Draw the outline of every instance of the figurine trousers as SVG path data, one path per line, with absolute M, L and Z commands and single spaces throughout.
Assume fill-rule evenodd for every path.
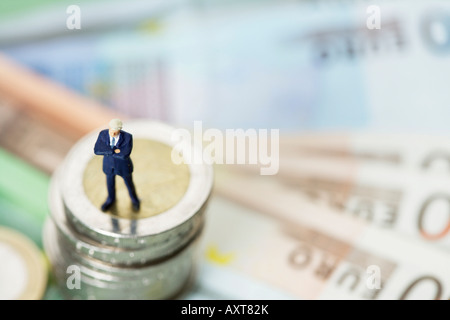
M 135 204 L 139 203 L 139 202 L 135 189 L 134 183 L 132 177 L 132 175 L 126 175 L 121 177 L 123 178 L 128 191 L 129 195 L 133 204 Z M 114 174 L 110 174 L 106 175 L 107 181 L 108 199 L 113 202 L 116 198 L 116 194 L 115 181 L 116 174 L 112 173 Z

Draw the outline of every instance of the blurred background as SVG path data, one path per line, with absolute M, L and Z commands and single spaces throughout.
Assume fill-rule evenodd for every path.
M 315 1 L 287 0 L 281 1 L 259 0 L 233 1 L 229 0 L 109 1 L 79 1 L 81 29 L 68 29 L 75 11 L 65 12 L 73 3 L 69 1 L 2 1 L 0 39 L 2 52 L 30 68 L 82 94 L 93 98 L 114 109 L 134 117 L 149 117 L 181 124 L 192 124 L 192 120 L 202 120 L 206 125 L 225 128 L 246 127 L 270 127 L 296 131 L 333 129 L 410 130 L 447 130 L 449 92 L 446 85 L 447 64 L 450 41 L 448 37 L 448 18 L 445 1 Z M 369 29 L 366 24 L 374 22 L 373 11 L 367 11 L 371 4 L 380 8 L 380 29 Z
M 326 193 L 335 210 L 350 212 L 349 217 L 354 218 L 355 202 L 368 201 L 375 215 L 390 204 L 402 214 L 395 226 L 387 228 L 411 238 L 420 238 L 420 230 L 410 230 L 409 223 L 417 225 L 416 215 L 409 221 L 405 212 L 420 203 L 408 202 L 415 193 L 407 188 L 426 184 L 431 190 L 437 185 L 448 194 L 443 176 L 448 170 L 450 102 L 450 2 L 443 0 L 346 0 L 148 0 L 107 1 L 99 0 L 1 0 L 0 5 L 0 52 L 2 56 L 125 117 L 157 119 L 178 126 L 191 127 L 197 119 L 210 128 L 279 129 L 281 137 L 280 175 L 271 179 L 282 181 L 294 172 L 297 179 L 283 184 L 306 198 L 299 202 L 311 204 Z M 40 114 L 39 109 L 1 87 L 9 80 L 3 78 L 0 82 L 0 157 L 2 172 L 0 176 L 0 224 L 19 230 L 28 236 L 42 249 L 41 228 L 47 213 L 47 193 L 49 177 L 70 148 L 84 132 L 67 132 L 58 122 L 65 109 Z M 270 268 L 257 271 L 241 263 L 218 263 L 217 250 L 239 256 L 239 246 L 229 249 L 224 238 L 210 239 L 217 246 L 204 248 L 205 271 L 196 289 L 183 298 L 266 298 L 313 299 L 322 297 L 343 298 L 362 298 L 329 290 L 334 276 L 320 278 L 320 289 L 311 297 L 297 287 L 310 282 L 297 282 L 295 286 L 275 276 Z M 443 261 L 448 262 L 448 202 L 438 203 L 426 228 L 440 234 L 439 241 L 425 244 L 438 248 Z M 218 189 L 223 199 L 213 202 L 211 211 L 222 212 L 239 202 L 239 210 L 260 210 L 226 189 L 227 178 L 219 178 L 225 187 Z M 437 155 L 442 162 L 433 169 L 435 174 L 423 177 L 427 156 Z M 51 275 L 44 299 L 60 299 L 57 289 L 52 287 Z M 439 278 L 444 288 L 443 298 L 450 288 L 448 273 Z M 232 283 L 245 283 L 248 289 L 238 293 L 232 290 Z M 281 198 L 273 191 L 265 196 L 267 201 L 278 202 Z M 267 254 L 262 263 L 278 259 Z M 404 176 L 419 179 L 407 184 Z M 250 176 L 238 170 L 239 179 Z M 380 226 L 375 217 L 370 225 Z M 361 186 L 373 186 L 367 193 Z M 280 265 L 290 259 L 280 257 Z

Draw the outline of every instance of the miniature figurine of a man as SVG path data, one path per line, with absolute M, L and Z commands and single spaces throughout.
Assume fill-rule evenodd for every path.
M 131 199 L 133 210 L 138 211 L 140 208 L 140 201 L 137 196 L 132 177 L 133 165 L 130 155 L 133 147 L 133 138 L 131 134 L 122 130 L 122 121 L 119 119 L 112 119 L 109 123 L 109 130 L 107 129 L 101 131 L 96 142 L 94 149 L 94 154 L 104 156 L 103 161 L 103 171 L 106 175 L 107 188 L 108 192 L 108 197 L 101 207 L 101 211 L 106 211 L 112 206 L 116 199 L 115 180 L 116 174 L 123 178 Z

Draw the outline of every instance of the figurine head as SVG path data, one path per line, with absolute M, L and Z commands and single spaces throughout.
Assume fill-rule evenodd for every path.
M 109 132 L 110 136 L 115 137 L 119 134 L 122 128 L 122 121 L 119 119 L 112 119 L 109 123 Z

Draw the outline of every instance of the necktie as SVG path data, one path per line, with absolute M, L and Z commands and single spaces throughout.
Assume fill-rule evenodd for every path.
M 111 149 L 112 148 L 115 146 L 115 137 L 112 137 Z

